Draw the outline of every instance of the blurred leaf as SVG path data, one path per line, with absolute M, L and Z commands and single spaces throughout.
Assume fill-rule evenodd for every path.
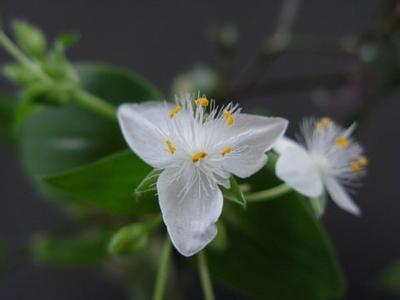
M 119 229 L 112 237 L 108 247 L 110 253 L 115 254 L 134 254 L 144 249 L 148 243 L 149 236 L 149 232 L 159 225 L 161 224 L 161 217 L 159 216 L 147 222 L 135 223 L 127 225 Z
M 242 207 L 246 207 L 246 202 L 244 197 L 237 182 L 233 176 L 230 177 L 230 181 L 231 187 L 227 189 L 221 186 L 221 189 L 225 198 L 234 202 L 242 206 Z
M 388 292 L 393 293 L 400 295 L 400 262 L 397 262 L 392 265 L 386 270 L 385 271 L 381 277 L 378 283 L 379 288 L 380 288 Z
M 14 124 L 16 105 L 17 107 L 17 101 L 11 101 L 8 97 L 1 95 L 0 98 L 0 142 L 3 144 L 9 144 L 13 142 L 15 137 L 14 138 L 13 122 Z
M 344 281 L 331 246 L 319 224 L 305 206 L 305 199 L 294 192 L 271 201 L 252 203 L 245 210 L 228 202 L 225 204 L 223 217 L 227 236 L 227 248 L 224 252 L 210 251 L 208 256 L 212 275 L 218 280 L 235 290 L 264 299 L 293 300 L 333 299 L 342 297 L 344 290 Z M 264 170 L 249 180 L 255 186 L 263 186 L 276 180 Z
M 55 41 L 55 43 L 59 44 L 60 45 L 65 49 L 69 48 L 73 46 L 79 41 L 80 37 L 81 36 L 77 33 L 66 33 L 58 36 L 57 37 Z
M 126 148 L 126 146 L 117 123 L 104 118 L 75 105 L 71 104 L 57 107 L 41 107 L 36 110 L 25 120 L 20 129 L 20 146 L 23 163 L 29 174 L 42 176 L 63 171 L 92 162 L 102 157 Z M 159 93 L 148 83 L 142 79 L 116 67 L 96 64 L 78 64 L 77 68 L 83 87 L 87 90 L 117 105 L 122 102 L 160 99 Z
M 33 239 L 31 247 L 33 258 L 41 263 L 57 266 L 73 266 L 94 265 L 102 262 L 107 256 L 107 245 L 111 234 L 100 229 L 90 228 L 77 234 L 54 234 L 50 235 L 40 234 Z
M 59 174 L 48 176 L 43 178 L 46 183 L 71 197 L 74 201 L 103 208 L 114 213 L 125 214 L 139 214 L 159 211 L 157 202 L 149 199 L 138 201 L 134 199 L 134 189 L 142 180 L 150 170 L 151 168 L 135 155 L 131 151 L 127 150 L 104 158 L 94 163 Z
M 28 54 L 34 57 L 43 57 L 44 53 L 45 53 L 47 44 L 46 39 L 42 31 L 36 27 L 26 22 L 22 21 L 14 21 L 13 26 L 14 33 L 18 44 L 22 49 L 24 51 Z

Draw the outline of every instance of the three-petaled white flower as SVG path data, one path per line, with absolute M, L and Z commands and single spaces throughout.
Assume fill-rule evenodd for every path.
M 304 120 L 301 127 L 301 145 L 283 136 L 276 144 L 273 148 L 280 154 L 276 166 L 276 173 L 278 177 L 298 192 L 309 197 L 320 197 L 324 192 L 324 186 L 332 199 L 338 206 L 347 211 L 356 215 L 360 215 L 360 210 L 347 193 L 345 187 L 349 188 L 359 183 L 360 178 L 365 174 L 365 168 L 368 163 L 368 159 L 364 156 L 362 147 L 350 137 L 355 128 L 355 123 L 347 129 L 344 129 L 328 118 L 323 118 L 319 120 L 309 119 Z
M 265 117 L 240 113 L 240 107 L 231 103 L 224 107 L 215 107 L 214 102 L 202 97 L 197 99 L 187 94 L 174 104 L 163 101 L 154 101 L 138 104 L 122 104 L 118 110 L 118 116 L 124 137 L 132 150 L 142 159 L 152 167 L 163 170 L 157 181 L 157 192 L 162 215 L 172 242 L 177 250 L 184 256 L 191 256 L 205 247 L 218 234 L 215 225 L 222 211 L 223 197 L 218 185 L 229 188 L 231 173 L 242 178 L 250 176 L 262 168 L 268 159 L 265 154 L 283 134 L 287 126 L 287 121 L 280 118 Z

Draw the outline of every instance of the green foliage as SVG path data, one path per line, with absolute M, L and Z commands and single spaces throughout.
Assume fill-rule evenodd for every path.
M 30 175 L 43 176 L 77 167 L 94 161 L 102 157 L 121 150 L 126 147 L 117 124 L 110 120 L 72 104 L 62 106 L 52 107 L 38 107 L 22 124 L 20 128 L 20 146 L 23 164 Z M 76 68 L 82 81 L 82 86 L 88 91 L 107 100 L 114 105 L 128 101 L 138 101 L 161 98 L 159 93 L 146 81 L 118 68 L 95 64 L 79 64 Z
M 393 264 L 387 269 L 386 269 L 379 280 L 378 285 L 379 288 L 391 293 L 395 294 L 400 295 L 400 262 L 397 262 Z
M 223 191 L 224 198 L 232 201 L 242 206 L 242 207 L 246 207 L 246 202 L 244 197 L 237 182 L 233 176 L 232 177 L 231 175 L 230 180 L 231 187 L 228 189 L 221 187 L 222 193 Z
M 9 99 L 11 97 L 1 96 L 0 97 L 0 143 L 5 144 L 11 144 L 14 140 L 14 133 L 13 126 L 14 118 L 16 107 L 16 102 Z
M 31 249 L 32 255 L 35 260 L 48 265 L 59 266 L 72 266 L 95 265 L 104 261 L 107 257 L 107 246 L 110 236 L 109 232 L 94 228 L 87 228 L 87 229 L 78 233 L 64 234 L 42 234 L 38 235 L 32 240 Z
M 209 251 L 208 256 L 212 275 L 221 282 L 234 289 L 264 299 L 293 299 L 304 300 L 340 298 L 344 291 L 344 281 L 331 246 L 319 224 L 305 205 L 305 199 L 294 192 L 270 201 L 253 203 L 244 210 L 237 206 L 226 203 L 223 215 L 226 232 L 227 247 L 225 251 Z M 265 186 L 267 182 L 275 181 L 265 170 L 251 178 L 249 182 Z
M 102 208 L 113 213 L 124 214 L 138 214 L 155 212 L 159 211 L 158 205 L 154 198 L 154 192 L 152 199 L 141 199 L 141 201 L 135 200 L 133 193 L 135 188 L 142 180 L 150 170 L 150 167 L 131 152 L 128 150 L 102 159 L 94 163 L 68 171 L 64 173 L 48 176 L 43 178 L 46 183 L 69 196 L 76 202 Z
M 45 53 L 47 44 L 46 39 L 44 35 L 41 30 L 30 24 L 26 22 L 22 21 L 14 21 L 13 26 L 14 33 L 18 44 L 21 48 L 24 51 L 28 54 L 34 57 L 41 58 Z
M 108 247 L 110 254 L 134 254 L 143 250 L 147 246 L 149 238 L 149 232 L 157 227 L 161 222 L 161 217 L 157 217 L 147 222 L 139 222 L 127 225 L 121 228 L 113 235 Z

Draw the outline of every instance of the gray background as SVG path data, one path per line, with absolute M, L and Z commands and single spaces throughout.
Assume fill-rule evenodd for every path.
M 238 24 L 241 35 L 237 65 L 241 65 L 254 54 L 262 38 L 271 32 L 281 1 L 181 1 L 177 0 L 163 1 L 39 0 L 0 0 L 0 8 L 7 18 L 24 18 L 41 27 L 51 36 L 61 32 L 70 31 L 81 32 L 82 41 L 68 53 L 70 58 L 76 60 L 91 60 L 107 62 L 131 69 L 148 78 L 166 92 L 173 77 L 197 62 L 213 63 L 214 57 L 213 49 L 205 37 L 205 29 L 211 26 L 226 23 Z M 397 122 L 400 115 L 400 103 L 395 95 L 385 105 L 375 110 L 359 134 L 371 160 L 368 177 L 357 198 L 363 212 L 362 218 L 353 217 L 330 204 L 323 220 L 337 250 L 339 257 L 349 281 L 349 299 L 395 299 L 388 296 L 380 296 L 370 287 L 383 268 L 400 257 L 398 236 L 400 210 L 398 182 L 398 171 L 400 167 L 400 144 L 398 140 L 400 128 Z M 0 299 L 126 299 L 117 284 L 109 281 L 97 270 L 54 270 L 30 264 L 0 280 Z M 0 214 L 0 234 L 13 246 L 22 245 L 32 233 L 50 228 L 62 222 L 62 214 L 50 204 L 39 200 L 21 171 L 16 154 L 6 149 L 0 149 L 0 187 L 2 206 Z M 335 36 L 361 33 L 370 26 L 375 15 L 379 0 L 304 0 L 295 29 L 296 33 L 319 34 Z M 309 93 L 280 96 L 234 99 L 240 101 L 246 109 L 258 105 L 271 109 L 277 114 L 291 119 L 293 128 L 301 117 L 312 113 L 321 114 L 311 103 Z M 320 70 L 335 70 L 351 62 L 349 58 L 311 55 L 291 55 L 280 58 L 267 72 L 270 77 L 310 73 Z M 0 63 L 6 62 L 7 56 L 0 51 Z M 192 299 L 201 299 L 200 293 L 196 292 Z M 0 78 L 0 85 L 4 88 L 8 85 Z

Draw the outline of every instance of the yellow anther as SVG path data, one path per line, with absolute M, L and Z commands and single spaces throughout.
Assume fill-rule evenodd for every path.
M 343 136 L 338 136 L 336 140 L 336 141 L 337 146 L 341 149 L 344 149 L 348 147 L 349 142 L 347 138 Z
M 207 153 L 205 152 L 198 152 L 192 156 L 192 162 L 195 163 L 196 163 L 207 156 Z
M 208 99 L 204 97 L 201 97 L 195 100 L 195 104 L 199 106 L 207 106 L 209 105 L 209 101 Z
M 333 123 L 332 119 L 328 118 L 329 117 L 325 117 L 320 120 L 320 121 L 316 123 L 315 128 L 317 132 L 323 131 L 322 130 L 326 127 L 332 124 Z
M 181 111 L 181 107 L 178 105 L 176 105 L 169 113 L 169 118 L 172 119 Z
M 176 149 L 173 145 L 171 141 L 172 140 L 166 140 L 165 143 L 169 152 L 172 154 L 175 154 L 173 153 L 177 150 Z
M 225 119 L 228 126 L 230 126 L 234 124 L 234 118 L 231 112 L 227 111 L 224 111 L 223 114 Z
M 228 146 L 228 147 L 223 148 L 221 152 L 220 152 L 222 156 L 224 156 L 228 154 L 232 151 L 232 147 Z
M 353 171 L 357 173 L 361 172 L 362 168 L 361 164 L 358 162 L 351 162 L 350 165 Z
M 328 118 L 329 117 L 325 117 L 323 118 L 322 118 L 320 122 L 326 126 L 327 126 L 333 123 L 332 119 Z
M 365 166 L 369 164 L 369 161 L 367 157 L 365 156 L 360 156 L 358 159 L 358 161 L 361 166 Z

